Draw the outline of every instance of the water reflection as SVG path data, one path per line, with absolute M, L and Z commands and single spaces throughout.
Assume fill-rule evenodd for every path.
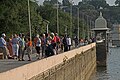
M 107 58 L 107 67 L 97 67 L 96 72 L 94 72 L 90 79 L 91 80 L 120 80 L 120 48 L 110 48 L 109 51 Z
M 91 80 L 109 80 L 109 74 L 107 72 L 107 67 L 97 67 L 96 72 L 94 72 L 90 79 Z

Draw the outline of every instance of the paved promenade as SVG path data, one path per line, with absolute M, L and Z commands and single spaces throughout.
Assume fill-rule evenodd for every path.
M 24 60 L 26 61 L 20 61 L 13 59 L 0 60 L 0 73 L 13 69 L 24 65 L 27 64 L 29 64 L 30 63 L 38 60 L 36 56 L 37 54 L 35 50 L 33 50 L 33 54 L 31 54 L 31 57 L 32 61 L 28 61 L 28 56 L 26 55 L 24 56 Z M 41 56 L 42 56 L 42 55 L 41 54 Z M 40 58 L 40 60 L 41 60 L 41 59 Z
M 37 61 L 37 59 L 36 54 L 37 54 L 35 50 L 33 50 L 33 54 L 31 54 L 31 57 L 32 61 L 27 61 L 28 59 L 27 55 L 24 56 L 25 61 L 20 61 L 13 59 L 0 60 L 0 73 L 13 69 L 24 65 L 27 64 L 31 63 L 32 62 Z M 71 48 L 74 49 L 74 47 Z
M 0 73 L 10 70 L 23 65 L 28 64 L 37 60 L 36 55 L 35 53 L 31 55 L 32 59 L 32 61 L 27 61 L 28 59 L 27 55 L 25 55 L 25 61 L 20 61 L 12 59 L 0 60 Z

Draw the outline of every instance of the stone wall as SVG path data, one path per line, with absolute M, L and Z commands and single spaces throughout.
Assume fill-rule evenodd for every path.
M 55 66 L 50 69 L 49 69 L 38 75 L 33 77 L 34 78 L 28 79 L 31 80 L 89 80 L 89 78 L 96 67 L 96 48 L 94 47 L 86 51 L 78 53 L 75 54 L 75 56 L 69 59 L 68 58 L 67 56 L 65 57 L 62 63 Z
M 0 73 L 0 80 L 88 80 L 93 71 L 96 66 L 96 47 L 95 49 L 96 44 L 94 43 L 92 44 L 75 49 L 61 54 L 50 57 L 28 64 L 25 65 L 8 71 L 6 72 Z

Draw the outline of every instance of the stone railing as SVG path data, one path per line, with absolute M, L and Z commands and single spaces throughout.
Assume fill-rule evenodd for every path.
M 0 73 L 0 80 L 88 80 L 93 71 L 96 66 L 96 52 L 95 43 L 92 44 L 75 49 L 61 54 L 46 58 L 46 59 L 41 60 L 25 65 L 14 69 L 6 72 Z

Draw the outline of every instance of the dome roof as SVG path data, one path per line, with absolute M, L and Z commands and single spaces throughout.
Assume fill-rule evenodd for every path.
M 101 12 L 100 11 L 100 15 L 95 21 L 95 28 L 107 28 L 107 22 L 103 17 Z

